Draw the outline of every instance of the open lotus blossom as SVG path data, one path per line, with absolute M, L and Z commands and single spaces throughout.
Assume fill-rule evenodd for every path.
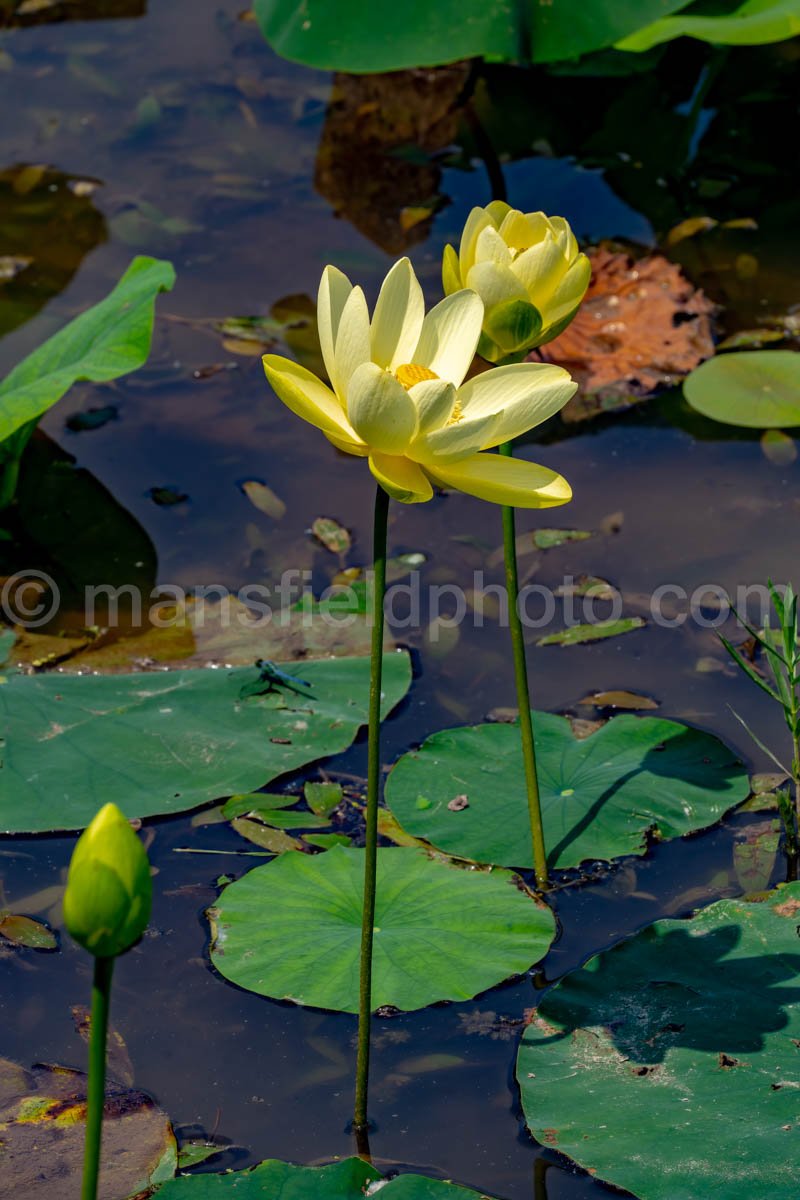
M 389 495 L 407 504 L 431 499 L 434 484 L 455 489 L 501 504 L 532 508 L 560 505 L 572 498 L 568 481 L 544 466 L 485 452 L 526 432 L 560 410 L 577 388 L 567 372 L 556 365 L 523 363 L 493 369 L 463 382 L 475 354 L 483 319 L 483 302 L 473 291 L 460 290 L 425 313 L 422 291 L 407 257 L 393 266 L 382 285 L 371 321 L 364 293 L 334 267 L 326 266 L 318 293 L 318 327 L 323 356 L 331 387 L 292 360 L 269 354 L 262 359 L 267 377 L 279 397 L 293 412 L 317 427 L 341 451 L 368 458 L 371 472 Z
M 442 271 L 445 294 L 449 295 L 465 287 L 475 290 L 485 303 L 483 331 L 478 350 L 483 357 L 495 363 L 511 355 L 521 355 L 559 336 L 576 314 L 590 281 L 591 267 L 587 256 L 580 252 L 567 220 L 558 216 L 548 217 L 542 212 L 524 213 L 496 200 L 484 208 L 474 207 L 465 224 L 458 254 L 450 244 L 445 248 Z

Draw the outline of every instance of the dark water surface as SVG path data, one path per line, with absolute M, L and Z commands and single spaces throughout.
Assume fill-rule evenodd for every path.
M 266 388 L 258 359 L 225 348 L 210 327 L 187 319 L 263 314 L 285 295 L 315 292 L 321 268 L 332 260 L 374 292 L 392 259 L 408 248 L 431 301 L 437 298 L 441 247 L 456 236 L 471 205 L 491 199 L 486 175 L 463 119 L 432 121 L 416 155 L 351 144 L 347 111 L 327 115 L 332 77 L 280 61 L 240 12 L 244 0 L 153 0 L 138 18 L 34 25 L 0 34 L 0 254 L 34 256 L 34 266 L 0 291 L 0 370 L 5 370 L 76 313 L 105 294 L 136 252 L 170 258 L 178 269 L 175 291 L 161 298 L 153 352 L 145 369 L 111 387 L 80 385 L 42 422 L 45 433 L 97 478 L 142 526 L 156 550 L 158 582 L 186 586 L 274 581 L 286 566 L 311 567 L 321 587 L 336 567 L 305 533 L 315 516 L 332 514 L 354 531 L 353 564 L 368 556 L 372 484 L 362 463 L 343 457 L 285 410 Z M 694 280 L 728 308 L 720 322 L 727 333 L 795 303 L 798 255 L 789 171 L 778 128 L 793 45 L 729 55 L 705 101 L 691 108 L 709 68 L 707 53 L 689 47 L 649 72 L 603 80 L 491 70 L 475 92 L 516 206 L 562 212 L 585 239 L 623 238 L 651 247 L 684 216 L 759 217 L 759 230 L 730 230 L 674 248 Z M 216 1129 L 233 1147 L 207 1169 L 279 1157 L 308 1163 L 347 1153 L 356 1019 L 276 1004 L 234 988 L 209 969 L 203 911 L 215 899 L 217 875 L 242 873 L 253 861 L 235 856 L 244 843 L 224 825 L 199 827 L 183 818 L 152 823 L 157 900 L 150 934 L 119 966 L 113 1016 L 128 1045 L 138 1085 L 154 1095 L 178 1125 Z M 658 585 L 726 587 L 789 579 L 796 565 L 798 466 L 768 462 L 756 436 L 690 420 L 673 397 L 589 426 L 545 429 L 533 455 L 564 474 L 575 488 L 571 506 L 546 518 L 521 513 L 520 531 L 542 523 L 597 530 L 614 513 L 613 532 L 547 553 L 533 579 L 550 587 L 584 571 L 613 581 L 637 614 Z M 376 1022 L 373 1151 L 379 1161 L 412 1164 L 512 1200 L 596 1197 L 609 1191 L 534 1144 L 523 1127 L 513 1073 L 517 1029 L 490 1016 L 518 1019 L 538 995 L 527 978 L 479 999 Z M 770 769 L 728 709 L 744 712 L 761 738 L 777 746 L 784 733 L 767 699 L 723 663 L 714 631 L 690 620 L 677 629 L 656 626 L 591 647 L 530 649 L 536 706 L 564 712 L 593 690 L 625 688 L 657 697 L 661 713 L 718 733 L 758 770 Z M 553 894 L 563 933 L 535 978 L 541 986 L 648 923 L 741 891 L 732 867 L 733 844 L 761 817 L 736 816 L 704 835 L 668 846 Z M 436 730 L 515 703 L 506 633 L 489 622 L 481 629 L 463 624 L 457 644 L 435 645 L 420 630 L 397 633 L 416 650 L 417 677 L 409 697 L 384 729 L 386 763 Z M 0 962 L 3 1056 L 83 1065 L 84 1052 L 69 1011 L 89 995 L 88 958 L 65 940 L 59 955 L 10 954 Z M 419 507 L 393 505 L 392 549 L 425 554 L 424 583 L 469 582 L 499 546 L 499 512 L 488 504 L 451 494 Z M 47 914 L 48 900 L 35 894 L 61 880 L 73 839 L 8 839 L 0 848 L 4 897 L 14 910 Z M 255 510 L 239 489 L 242 479 L 265 480 L 288 506 L 278 524 Z M 111 403 L 119 418 L 92 432 L 69 433 L 67 415 Z M 397 205 L 430 207 L 437 194 L 443 202 L 432 218 L 402 231 Z M 464 1061 L 418 1074 L 411 1060 L 442 1052 Z M 170 485 L 189 498 L 171 507 L 155 506 L 148 491 Z M 19 189 L 19 164 L 49 168 L 32 190 Z M 366 750 L 360 741 L 336 766 L 362 774 Z M 230 856 L 175 854 L 175 847 L 230 850 Z M 535 1183 L 534 1165 L 541 1154 L 549 1166 Z

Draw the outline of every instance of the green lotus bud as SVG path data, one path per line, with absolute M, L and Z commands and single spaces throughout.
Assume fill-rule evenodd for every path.
M 63 907 L 66 926 L 73 939 L 98 958 L 109 958 L 124 953 L 140 938 L 148 923 L 151 909 L 152 889 L 149 861 L 141 842 L 120 810 L 110 802 L 101 809 L 79 839 L 71 859 Z
M 577 242 L 566 220 L 560 216 L 549 218 L 542 213 L 522 213 L 499 200 L 484 208 L 473 208 L 465 225 L 458 254 L 452 246 L 445 247 L 442 271 L 444 290 L 449 295 L 465 287 L 476 292 L 484 302 L 485 314 L 479 353 L 494 363 L 512 355 L 519 356 L 555 338 L 572 321 L 587 289 L 591 273 L 590 261 L 578 248 Z

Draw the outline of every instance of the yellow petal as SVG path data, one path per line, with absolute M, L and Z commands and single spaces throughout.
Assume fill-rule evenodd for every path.
M 503 265 L 509 265 L 511 261 L 511 251 L 499 233 L 492 225 L 481 231 L 476 241 L 475 252 L 476 262 L 490 261 Z
M 460 271 L 462 280 L 465 280 L 468 272 L 475 260 L 475 246 L 478 236 L 482 229 L 495 224 L 485 208 L 475 207 L 471 211 L 465 223 L 461 238 L 459 251 Z
M 511 210 L 511 206 L 507 202 L 500 200 L 494 200 L 487 205 L 485 211 L 496 228 L 499 228 L 503 221 Z
M 549 230 L 543 241 L 523 252 L 514 262 L 511 269 L 525 288 L 531 301 L 541 312 L 546 323 L 550 320 L 549 308 L 552 296 L 567 270 L 568 265 L 561 247 L 553 234 Z
M 331 379 L 338 397 L 344 402 L 348 394 L 348 386 L 351 376 L 358 367 L 371 360 L 369 314 L 363 290 L 359 287 L 353 287 L 342 311 L 336 336 L 334 354 L 335 364 L 334 368 L 335 376 Z
M 348 446 L 359 447 L 360 440 L 345 416 L 339 401 L 331 390 L 310 372 L 298 364 L 281 356 L 266 354 L 262 360 L 266 376 L 277 395 L 290 410 L 329 436 L 335 437 Z
M 574 311 L 583 299 L 591 278 L 591 264 L 586 255 L 581 253 L 568 270 L 551 297 L 547 309 L 547 323 L 551 325 L 557 323 Z
M 517 210 L 511 210 L 504 219 L 499 230 L 500 234 L 509 246 L 517 250 L 525 250 L 543 240 L 550 227 L 550 223 L 542 212 L 537 212 L 525 214 Z
M 328 376 L 335 389 L 335 364 L 334 349 L 342 312 L 353 288 L 348 278 L 338 268 L 328 265 L 323 272 L 318 293 L 317 312 L 318 331 L 323 358 Z
M 348 387 L 348 413 L 351 424 L 358 435 L 369 447 L 391 455 L 401 455 L 413 438 L 417 427 L 417 411 L 413 398 L 390 373 L 370 362 L 361 365 L 353 374 Z
M 578 244 L 569 224 L 564 217 L 556 216 L 550 219 L 550 223 L 563 250 L 568 263 L 572 264 L 579 252 Z
M 453 412 L 456 400 L 456 388 L 446 380 L 426 380 L 412 386 L 409 393 L 417 408 L 418 418 L 417 434 L 420 435 L 445 426 Z
M 485 372 L 470 380 L 458 391 L 458 398 L 465 419 L 471 419 L 493 413 L 500 412 L 500 420 L 480 449 L 487 449 L 517 437 L 540 424 L 559 411 L 577 390 L 577 385 L 563 368 L 554 365 L 539 363 L 521 363 L 499 367 Z
M 473 360 L 482 325 L 484 309 L 481 299 L 472 290 L 462 290 L 447 297 L 434 307 L 425 317 L 419 342 L 414 354 L 413 361 L 428 367 L 440 378 L 459 386 Z
M 442 276 L 443 288 L 445 295 L 449 295 L 463 288 L 458 255 L 452 245 L 448 244 L 444 248 L 442 267 Z
M 374 452 L 369 459 L 370 470 L 381 486 L 391 496 L 402 503 L 415 503 L 430 500 L 433 494 L 431 483 L 422 470 L 417 464 L 402 456 L 395 456 Z
M 399 364 L 409 362 L 419 339 L 425 308 L 423 294 L 408 257 L 398 261 L 387 274 L 380 291 L 371 323 L 371 359 L 380 366 L 393 370 Z
M 436 473 L 440 464 L 462 460 L 474 455 L 486 446 L 498 444 L 503 438 L 493 438 L 495 429 L 503 417 L 501 413 L 490 413 L 479 416 L 472 420 L 461 420 L 441 429 L 436 430 L 424 437 L 416 439 L 408 451 L 409 456 L 427 465 Z
M 509 458 L 493 453 L 480 453 L 461 461 L 437 466 L 432 473 L 437 481 L 487 501 L 523 508 L 544 508 L 564 504 L 572 498 L 571 488 L 564 478 L 548 468 L 524 460 Z
M 527 291 L 510 266 L 491 262 L 478 262 L 471 269 L 467 277 L 467 285 L 481 297 L 487 312 L 497 305 L 509 300 L 519 299 L 528 300 Z
M 324 435 L 335 448 L 345 453 L 360 457 L 367 457 L 369 454 L 369 447 L 359 441 L 358 443 L 346 441 L 339 437 L 324 431 Z

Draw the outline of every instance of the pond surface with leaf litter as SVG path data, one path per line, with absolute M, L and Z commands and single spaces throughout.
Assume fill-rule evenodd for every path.
M 649 329 L 629 327 L 620 344 L 592 346 L 593 328 L 575 324 L 552 354 L 589 385 L 570 411 L 538 432 L 543 459 L 572 482 L 575 500 L 553 517 L 518 515 L 523 577 L 552 590 L 583 576 L 618 588 L 636 628 L 580 647 L 534 644 L 564 626 L 563 611 L 527 635 L 535 707 L 587 721 L 610 715 L 595 693 L 626 692 L 657 702 L 646 720 L 682 721 L 727 743 L 709 752 L 731 793 L 666 835 L 706 828 L 744 798 L 733 760 L 761 772 L 773 769 L 729 711 L 732 705 L 768 745 L 778 736 L 772 708 L 728 662 L 714 629 L 693 618 L 670 629 L 651 620 L 648 599 L 659 585 L 736 587 L 792 577 L 800 496 L 795 445 L 703 419 L 666 386 L 702 358 L 695 339 L 792 333 L 799 257 L 785 122 L 796 43 L 728 52 L 707 88 L 708 50 L 683 42 L 653 70 L 588 76 L 575 69 L 451 68 L 390 78 L 334 76 L 282 62 L 234 2 L 75 6 L 109 19 L 46 24 L 46 8 L 0 42 L 0 91 L 9 119 L 0 133 L 0 369 L 3 373 L 112 286 L 136 253 L 170 259 L 177 271 L 175 290 L 159 299 L 152 356 L 141 370 L 111 385 L 78 384 L 45 418 L 28 454 L 15 544 L 0 543 L 3 577 L 25 565 L 49 570 L 63 593 L 60 617 L 20 652 L 41 666 L 82 654 L 84 667 L 187 660 L 196 639 L 191 629 L 96 647 L 76 605 L 87 582 L 194 585 L 274 583 L 287 567 L 311 570 L 317 594 L 344 568 L 363 566 L 369 554 L 367 475 L 291 418 L 265 386 L 258 354 L 275 345 L 309 356 L 308 317 L 322 266 L 333 261 L 374 293 L 392 258 L 407 251 L 431 300 L 438 295 L 441 254 L 501 172 L 513 204 L 565 215 L 583 244 L 606 243 L 599 256 L 665 254 L 672 264 L 642 267 L 674 301 L 663 319 L 674 332 L 666 361 L 654 361 Z M 716 900 L 760 891 L 783 878 L 769 813 L 738 813 L 684 841 L 642 846 L 646 812 L 613 865 L 589 862 L 561 877 L 550 899 L 563 931 L 536 972 L 479 997 L 375 1021 L 372 1150 L 379 1169 L 396 1163 L 511 1199 L 589 1200 L 609 1191 L 556 1153 L 553 1130 L 527 1113 L 543 1144 L 527 1133 L 513 1059 L 527 1013 L 561 976 L 659 919 L 686 916 Z M 222 1149 L 201 1171 L 245 1166 L 272 1157 L 308 1164 L 350 1154 L 354 1018 L 265 999 L 229 983 L 209 964 L 207 912 L 224 884 L 262 861 L 241 854 L 284 847 L 261 836 L 244 809 L 214 823 L 184 814 L 148 822 L 149 855 L 157 868 L 154 918 L 143 944 L 119 964 L 113 1023 L 124 1038 L 134 1086 L 155 1097 L 187 1140 L 212 1136 Z M 439 730 L 477 724 L 516 703 L 507 635 L 488 606 L 481 628 L 471 617 L 452 630 L 424 606 L 419 624 L 395 621 L 393 639 L 412 650 L 414 681 L 384 727 L 383 760 L 389 765 Z M 87 996 L 89 964 L 66 939 L 48 955 L 0 939 L 4 1058 L 83 1067 L 85 1051 L 72 1009 Z M 399 582 L 420 562 L 423 586 L 502 582 L 499 512 L 455 493 L 419 506 L 395 506 L 389 536 Z M 313 805 L 279 831 L 289 845 L 306 829 L 358 838 L 364 743 L 291 777 L 277 726 L 268 770 L 237 762 L 241 791 L 261 785 L 267 773 L 301 797 L 304 779 L 342 782 L 344 818 Z M 4 908 L 57 925 L 61 886 L 74 839 L 48 835 L 6 838 L 0 847 Z M 469 854 L 471 829 L 498 865 L 525 868 L 473 803 L 449 846 L 441 829 L 461 814 L 437 810 L 441 848 Z M 436 744 L 402 765 L 387 797 L 410 832 L 425 837 L 427 814 L 402 787 Z M 237 651 L 215 627 L 196 635 L 198 663 Z M 293 625 L 282 645 L 270 642 L 262 657 L 294 657 L 310 645 Z M 604 277 L 627 272 L 611 310 L 624 310 L 636 265 L 618 257 Z M 541 1020 L 570 1019 L 571 992 L 547 1000 Z M 538 524 L 592 533 L 567 540 L 532 535 Z M 351 546 L 331 527 L 308 532 L 320 516 L 352 532 Z M 356 727 L 323 746 L 325 754 L 347 747 Z M 367 652 L 362 629 L 339 651 Z M 610 317 L 602 287 L 588 310 Z M 508 726 L 486 731 L 499 755 Z M 711 594 L 699 614 L 710 625 L 716 605 Z

